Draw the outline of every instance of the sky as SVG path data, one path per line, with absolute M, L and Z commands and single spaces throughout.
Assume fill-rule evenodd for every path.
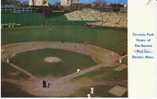
M 109 3 L 127 3 L 127 0 L 103 0 Z M 85 4 L 90 3 L 91 3 L 95 1 L 96 0 L 80 0 L 80 3 L 87 3 Z M 60 0 L 49 0 L 47 1 L 51 4 L 53 4 L 59 1 Z M 26 0 L 17 0 L 20 1 L 28 1 Z

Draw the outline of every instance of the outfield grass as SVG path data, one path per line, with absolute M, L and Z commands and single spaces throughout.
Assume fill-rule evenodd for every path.
M 36 76 L 45 76 L 49 75 L 56 76 L 64 76 L 73 73 L 75 73 L 78 68 L 83 69 L 88 68 L 88 67 L 96 65 L 96 63 L 88 56 L 78 53 L 67 51 L 55 49 L 43 49 L 41 50 L 31 51 L 18 54 L 10 60 L 13 62 L 13 63 L 23 68 Z M 62 59 L 62 61 L 58 63 L 46 63 L 43 59 L 50 56 L 57 57 Z
M 98 46 L 110 49 L 121 54 L 122 53 L 127 51 L 127 34 L 125 29 L 121 29 L 105 28 L 94 29 L 90 29 L 84 26 L 74 25 L 62 25 L 64 26 L 57 25 L 54 25 L 50 26 L 45 29 L 45 28 L 40 26 L 28 27 L 22 27 L 12 31 L 6 30 L 2 30 L 2 44 L 13 43 L 17 42 L 34 41 L 61 41 L 76 42 L 80 42 L 85 43 L 83 42 L 88 42 L 92 44 L 98 45 Z
M 121 54 L 124 53 L 126 53 L 127 49 L 127 29 L 122 28 L 118 28 L 102 27 L 104 28 L 99 27 L 94 29 L 92 29 L 86 26 L 85 22 L 73 21 L 67 21 L 65 17 L 66 16 L 58 16 L 56 15 L 52 16 L 52 15 L 47 17 L 46 20 L 45 19 L 47 25 L 46 26 L 42 26 L 42 24 L 40 24 L 36 25 L 38 22 L 38 20 L 42 21 L 38 23 L 41 23 L 43 22 L 43 20 L 40 15 L 35 15 L 37 14 L 33 15 L 32 14 L 33 18 L 32 19 L 28 18 L 28 22 L 23 16 L 25 15 L 19 15 L 18 17 L 22 18 L 20 19 L 22 20 L 18 19 L 24 24 L 24 26 L 19 27 L 14 29 L 14 30 L 6 28 L 7 29 L 2 29 L 2 44 L 13 43 L 17 42 L 32 41 L 61 41 L 78 42 L 82 42 L 82 43 L 86 42 L 97 45 L 101 47 L 107 48 L 115 51 Z M 25 23 L 26 22 L 33 24 L 31 25 L 25 25 Z M 2 16 L 2 21 L 3 23 L 4 19 Z M 37 18 L 34 16 L 38 16 Z M 24 20 L 26 21 L 24 22 L 23 22 Z

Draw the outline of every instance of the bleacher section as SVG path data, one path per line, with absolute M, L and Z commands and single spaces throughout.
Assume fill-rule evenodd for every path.
M 65 15 L 68 20 L 75 21 L 95 21 L 91 23 L 91 22 L 87 24 L 92 25 L 104 26 L 115 27 L 127 27 L 127 13 L 117 12 L 102 12 L 91 9 L 82 9 L 84 10 L 80 10 L 74 11 L 70 13 L 65 14 Z

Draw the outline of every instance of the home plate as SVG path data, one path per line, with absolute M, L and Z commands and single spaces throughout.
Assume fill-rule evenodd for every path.
M 123 96 L 127 90 L 126 88 L 119 86 L 115 86 L 109 90 L 109 93 L 115 96 Z

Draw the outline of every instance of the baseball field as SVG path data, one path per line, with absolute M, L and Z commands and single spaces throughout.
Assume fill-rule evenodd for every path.
M 121 27 L 100 26 L 96 26 L 92 27 L 86 24 L 90 21 L 86 20 L 76 21 L 72 20 L 68 20 L 66 16 L 54 13 L 46 17 L 38 13 L 21 13 L 19 14 L 2 14 L 2 24 L 7 24 L 11 23 L 20 24 L 20 25 L 12 27 L 2 27 L 2 36 L 1 40 L 2 44 L 2 48 L 1 50 L 2 56 L 1 60 L 2 60 L 1 68 L 2 74 L 2 96 L 5 97 L 64 97 L 85 97 L 89 94 L 93 97 L 127 97 L 127 28 Z M 43 80 L 48 84 L 46 87 L 43 87 Z M 91 93 L 91 88 L 94 88 L 94 93 Z

